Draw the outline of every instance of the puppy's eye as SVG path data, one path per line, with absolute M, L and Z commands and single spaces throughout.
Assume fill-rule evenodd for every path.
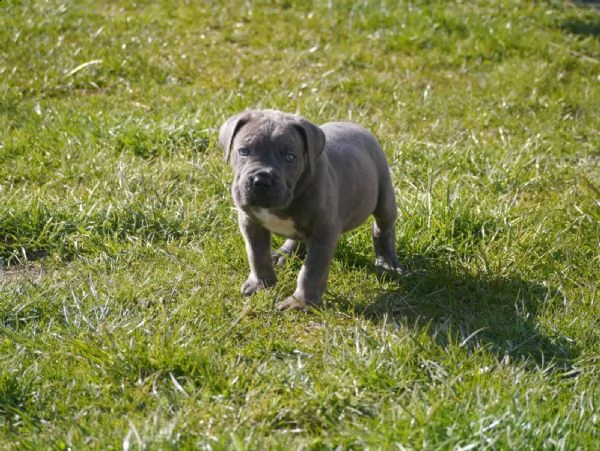
M 238 149 L 238 154 L 243 157 L 249 156 L 250 154 L 250 150 L 247 148 L 243 148 L 243 147 Z
M 291 163 L 295 161 L 296 159 L 296 155 L 292 153 L 286 153 L 284 157 L 286 162 Z

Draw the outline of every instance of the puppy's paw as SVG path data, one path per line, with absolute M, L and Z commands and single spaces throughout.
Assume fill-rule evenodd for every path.
M 285 261 L 289 258 L 289 254 L 285 253 L 280 250 L 276 251 L 273 251 L 271 255 L 272 255 L 272 259 L 273 265 L 279 267 L 284 265 Z
M 382 257 L 378 257 L 375 262 L 375 267 L 378 272 L 382 272 L 395 274 L 403 276 L 409 274 L 409 272 L 404 266 L 397 262 L 391 264 Z
M 301 311 L 307 313 L 313 310 L 320 308 L 320 303 L 315 303 L 303 300 L 293 296 L 289 296 L 284 300 L 276 304 L 276 309 L 280 311 L 289 310 Z
M 276 284 L 276 278 L 257 278 L 250 276 L 242 285 L 241 289 L 241 293 L 245 296 L 249 296 L 259 291 L 267 288 Z

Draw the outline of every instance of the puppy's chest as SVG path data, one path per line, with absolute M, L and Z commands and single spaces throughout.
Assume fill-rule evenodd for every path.
M 273 233 L 289 238 L 298 238 L 300 235 L 293 220 L 291 219 L 284 219 L 277 216 L 264 209 L 257 208 L 253 212 L 255 217 L 262 225 Z

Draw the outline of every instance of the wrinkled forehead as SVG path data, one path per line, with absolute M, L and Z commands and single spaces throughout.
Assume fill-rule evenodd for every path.
M 283 119 L 279 120 L 275 120 L 270 117 L 259 117 L 252 119 L 241 128 L 234 139 L 234 145 L 236 148 L 243 147 L 275 147 L 279 148 L 284 147 L 294 147 L 302 144 L 302 138 L 299 130 L 295 127 L 291 121 Z

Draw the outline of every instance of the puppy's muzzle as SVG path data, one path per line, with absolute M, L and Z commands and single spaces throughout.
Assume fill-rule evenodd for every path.
M 273 186 L 274 182 L 273 178 L 271 174 L 267 172 L 258 172 L 251 177 L 251 181 L 252 187 L 255 193 L 260 194 L 260 193 L 264 194 L 271 190 Z
M 239 198 L 241 206 L 246 205 L 255 207 L 268 208 L 279 207 L 285 204 L 288 200 L 288 193 L 282 180 L 274 172 L 262 169 L 249 174 L 245 180 L 244 187 Z

